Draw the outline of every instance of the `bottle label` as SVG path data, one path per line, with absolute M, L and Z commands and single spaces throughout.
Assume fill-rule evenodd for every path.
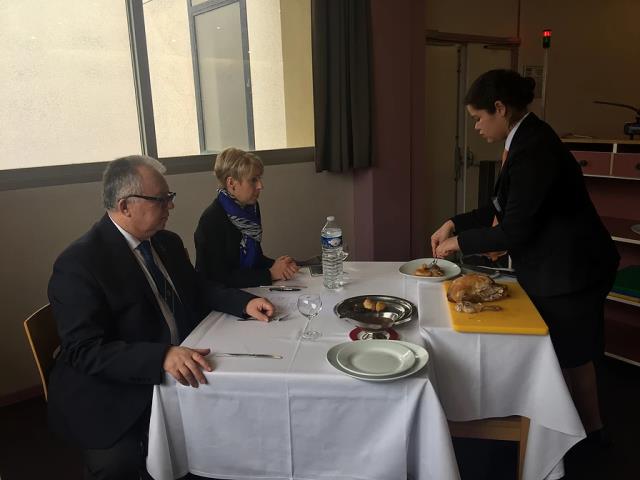
M 342 244 L 342 236 L 332 237 L 327 237 L 321 236 L 322 247 L 325 248 L 336 248 L 341 246 Z

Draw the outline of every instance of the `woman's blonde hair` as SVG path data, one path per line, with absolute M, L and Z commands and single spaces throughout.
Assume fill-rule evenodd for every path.
M 214 173 L 223 188 L 225 188 L 227 178 L 230 177 L 237 181 L 241 181 L 255 174 L 262 175 L 263 171 L 263 164 L 260 158 L 255 154 L 233 147 L 229 147 L 218 154 L 214 166 Z

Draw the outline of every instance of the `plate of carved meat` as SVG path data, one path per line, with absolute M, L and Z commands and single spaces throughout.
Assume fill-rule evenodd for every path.
M 433 258 L 422 258 L 409 261 L 401 266 L 398 271 L 403 275 L 416 279 L 434 282 L 441 282 L 458 276 L 461 272 L 460 267 L 455 263 L 442 259 L 438 259 L 435 263 Z

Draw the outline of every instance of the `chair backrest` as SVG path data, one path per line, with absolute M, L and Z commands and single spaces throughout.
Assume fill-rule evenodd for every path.
M 47 304 L 35 312 L 24 321 L 25 332 L 30 344 L 39 373 L 45 396 L 45 401 L 48 397 L 48 392 L 47 385 L 48 375 L 54 363 L 54 354 L 60 343 L 60 339 L 56 328 L 56 324 L 53 316 L 51 306 Z

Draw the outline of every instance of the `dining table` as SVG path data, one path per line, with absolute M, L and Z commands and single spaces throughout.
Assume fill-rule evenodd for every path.
M 190 473 L 210 478 L 246 480 L 320 479 L 351 480 L 458 479 L 459 475 L 447 421 L 465 421 L 519 415 L 530 419 L 523 476 L 526 480 L 556 479 L 563 475 L 562 456 L 585 435 L 567 388 L 548 335 L 513 335 L 457 332 L 452 329 L 442 283 L 400 274 L 401 262 L 345 262 L 345 284 L 335 291 L 324 288 L 321 276 L 313 276 L 304 268 L 289 282 L 278 282 L 291 287 L 287 292 L 255 287 L 246 291 L 271 299 L 278 314 L 273 321 L 242 320 L 227 314 L 212 311 L 183 342 L 186 347 L 211 349 L 212 372 L 205 372 L 207 383 L 196 388 L 180 385 L 169 375 L 154 388 L 149 431 L 147 469 L 155 480 L 176 479 Z M 354 325 L 336 314 L 333 307 L 348 298 L 369 295 L 396 296 L 413 303 L 418 309 L 412 321 L 393 327 L 401 341 L 424 347 L 430 356 L 426 366 L 408 377 L 371 382 L 349 376 L 329 362 L 329 351 L 352 340 Z M 297 297 L 302 294 L 319 294 L 323 307 L 318 316 L 308 320 L 296 310 Z M 320 338 L 306 340 L 301 333 L 309 327 L 320 332 Z M 262 354 L 280 357 L 218 356 L 225 353 Z M 363 342 L 381 342 L 385 340 L 359 340 Z
M 272 300 L 281 319 L 268 322 L 244 320 L 218 312 L 209 314 L 182 343 L 187 347 L 211 349 L 212 372 L 205 372 L 207 383 L 195 388 L 183 386 L 167 374 L 162 384 L 154 387 L 149 432 L 147 470 L 155 480 L 177 479 L 189 473 L 217 479 L 264 480 L 302 479 L 307 480 L 444 480 L 460 478 L 446 417 L 430 377 L 429 364 L 409 377 L 387 381 L 366 381 L 353 378 L 334 368 L 326 356 L 334 346 L 352 341 L 348 334 L 356 327 L 333 313 L 333 306 L 348 297 L 377 293 L 398 294 L 397 288 L 385 288 L 383 278 L 373 279 L 389 270 L 376 263 L 364 264 L 351 262 L 344 266 L 350 273 L 349 283 L 337 290 L 325 289 L 321 276 L 312 276 L 304 268 L 288 283 L 305 287 L 292 291 L 272 291 L 268 288 L 255 288 L 246 290 Z M 296 305 L 299 294 L 319 294 L 324 308 L 310 321 L 299 313 Z M 402 340 L 418 345 L 424 344 L 416 316 L 398 331 Z M 275 355 L 283 358 L 262 358 L 238 356 L 214 356 L 223 353 L 245 353 Z M 308 323 L 322 335 L 313 341 L 301 337 Z

